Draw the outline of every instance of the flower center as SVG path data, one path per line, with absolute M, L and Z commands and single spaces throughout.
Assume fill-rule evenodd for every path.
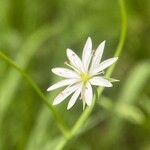
M 88 83 L 87 82 L 90 78 L 89 74 L 87 73 L 82 73 L 80 74 L 81 80 L 83 83 L 84 84 Z

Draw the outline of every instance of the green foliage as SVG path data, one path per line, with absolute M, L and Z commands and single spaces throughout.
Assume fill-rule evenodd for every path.
M 34 1 L 24 0 L 1 0 L 0 3 L 0 96 L 0 149 L 5 150 L 9 149 L 20 150 L 50 150 L 70 149 L 81 150 L 95 149 L 110 150 L 130 149 L 145 150 L 150 148 L 149 142 L 150 140 L 150 91 L 149 81 L 150 77 L 149 46 L 149 24 L 147 20 L 150 16 L 149 0 L 139 1 L 141 0 L 126 1 L 126 7 L 124 0 L 112 1 L 68 0 L 64 0 L 60 1 L 56 0 L 38 0 Z M 105 72 L 105 76 L 113 83 L 114 87 L 109 89 L 99 88 L 97 90 L 92 107 L 87 108 L 83 113 L 82 108 L 80 100 L 73 109 L 68 111 L 66 109 L 67 100 L 62 104 L 53 107 L 51 104 L 58 91 L 47 93 L 45 89 L 59 79 L 50 73 L 50 68 L 58 66 L 64 66 L 65 57 L 65 48 L 71 48 L 77 50 L 77 53 L 81 54 L 82 48 L 87 36 L 92 36 L 94 47 L 102 41 L 106 39 L 105 58 L 111 57 L 112 55 L 119 56 L 118 63 Z M 127 32 L 127 37 L 125 42 L 126 30 Z M 112 71 L 114 73 L 112 78 L 111 78 Z

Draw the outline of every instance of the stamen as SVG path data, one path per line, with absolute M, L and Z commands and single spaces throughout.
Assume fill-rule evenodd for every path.
M 105 71 L 102 71 L 98 73 L 95 75 L 105 74 Z
M 92 51 L 92 55 L 94 58 L 95 55 L 95 51 L 97 50 L 93 49 Z
M 105 74 L 105 71 L 104 70 L 99 73 L 101 74 Z
M 80 73 L 79 70 L 78 70 L 67 62 L 66 60 L 64 63 L 64 64 L 68 66 L 77 72 Z

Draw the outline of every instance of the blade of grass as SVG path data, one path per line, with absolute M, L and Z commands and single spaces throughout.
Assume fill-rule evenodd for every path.
M 35 53 L 45 40 L 58 33 L 62 31 L 63 27 L 58 27 L 58 25 L 54 25 L 56 28 L 57 26 L 59 30 L 56 31 L 54 27 L 49 25 L 46 25 L 34 33 L 29 37 L 28 37 L 26 42 L 25 43 L 22 47 L 16 58 L 16 63 L 20 65 L 21 67 L 25 69 L 34 55 Z M 1 110 L 0 108 L 1 119 L 2 121 L 2 118 L 9 105 L 15 94 L 20 81 L 21 77 L 17 72 L 12 69 L 8 72 L 8 73 L 5 79 L 1 84 L 0 97 L 0 104 Z M 9 95 L 8 93 L 9 91 Z
M 150 116 L 150 97 L 149 97 L 145 95 L 144 95 L 138 99 L 142 99 L 140 102 L 140 106 L 146 111 L 149 116 Z
M 140 63 L 130 74 L 124 86 L 123 87 L 121 92 L 118 98 L 118 100 L 115 106 L 113 107 L 115 112 L 119 108 L 120 106 L 121 105 L 127 105 L 129 106 L 134 104 L 138 98 L 138 97 L 147 81 L 150 76 L 150 72 L 149 68 L 150 62 L 142 62 L 144 63 Z M 121 140 L 121 135 L 123 135 L 123 129 L 124 121 L 121 117 L 120 119 L 120 114 L 117 115 L 117 113 L 112 113 L 112 118 L 110 121 L 110 125 L 109 125 L 107 134 L 105 138 L 104 139 L 104 144 L 105 148 L 109 148 L 113 145 L 114 145 L 115 141 L 119 141 L 120 138 Z M 137 121 L 139 120 L 141 124 L 143 121 L 143 115 L 138 113 L 138 116 L 134 116 L 137 117 Z M 130 113 L 133 113 L 133 110 L 131 110 Z M 110 145 L 106 144 L 109 143 L 110 143 Z M 128 109 L 128 107 L 125 108 Z M 128 112 L 123 112 L 126 113 Z M 135 114 L 130 114 L 133 115 Z M 127 109 L 126 111 L 128 111 Z M 126 115 L 128 115 L 127 113 Z M 118 112 L 119 114 L 119 111 Z
M 145 118 L 145 117 L 142 111 L 137 107 L 133 105 L 122 103 L 124 104 L 119 105 L 119 107 L 116 107 L 115 103 L 110 99 L 107 97 L 103 97 L 105 96 L 101 97 L 101 101 L 98 101 L 99 106 L 103 108 L 108 111 L 108 113 L 112 114 L 113 113 L 114 113 L 121 118 L 126 119 L 131 122 L 134 123 L 141 124 Z
M 43 106 L 37 116 L 38 116 L 35 122 L 32 131 L 31 129 L 31 134 L 29 135 L 28 142 L 26 148 L 26 150 L 31 150 L 35 149 L 37 150 L 41 148 L 41 144 L 43 147 L 45 145 L 42 145 L 42 142 L 43 144 L 45 139 L 45 135 L 47 131 L 47 129 L 46 131 L 48 124 L 49 126 L 49 123 L 53 121 L 52 118 L 52 114 L 50 113 L 48 113 L 48 111 L 46 107 L 44 106 Z M 50 133 L 52 132 L 50 131 L 49 131 Z M 51 142 L 50 139 L 49 142 Z
M 29 138 L 26 146 L 26 150 L 40 149 L 45 146 L 45 141 L 46 141 L 48 140 L 44 138 L 44 137 L 48 138 L 47 137 L 46 133 L 50 134 L 49 133 L 47 130 L 47 129 L 51 122 L 53 124 L 52 118 L 52 114 L 50 113 L 48 113 L 48 111 L 46 107 L 42 107 L 37 116 L 37 118 L 29 136 Z M 54 92 L 48 96 L 48 99 L 52 99 L 53 97 L 56 93 Z M 49 142 L 51 143 L 51 141 L 49 138 L 48 141 Z M 54 81 L 56 80 L 55 78 Z
M 49 109 L 52 113 L 55 120 L 57 124 L 57 125 L 64 135 L 64 136 L 68 136 L 68 129 L 62 119 L 60 115 L 49 102 L 47 99 L 48 98 L 44 95 L 43 94 L 40 89 L 33 80 L 29 77 L 27 73 L 23 70 L 8 57 L 4 54 L 1 51 L 0 54 L 0 58 L 2 59 L 9 64 L 21 74 L 24 78 L 32 87 L 35 91 L 41 98 L 42 101 L 43 99 L 43 102 L 47 105 Z

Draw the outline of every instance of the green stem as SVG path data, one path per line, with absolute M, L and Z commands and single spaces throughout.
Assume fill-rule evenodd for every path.
M 88 117 L 92 111 L 94 107 L 96 98 L 95 97 L 97 96 L 94 95 L 93 101 L 91 106 L 86 108 L 86 109 L 82 114 L 73 127 L 71 131 L 70 137 L 71 137 L 79 132 L 79 130 L 85 121 Z
M 82 114 L 73 127 L 70 133 L 70 137 L 67 139 L 66 140 L 61 147 L 62 150 L 63 148 L 67 143 L 70 140 L 79 133 L 79 129 L 80 130 L 82 126 L 90 115 L 93 109 L 95 104 L 96 98 L 99 99 L 104 89 L 105 88 L 101 87 L 99 88 L 98 88 L 97 92 L 97 96 L 94 96 L 92 105 L 91 107 L 87 107 L 85 111 Z M 125 4 L 124 0 L 119 0 L 120 9 L 121 17 L 121 33 L 119 38 L 119 42 L 117 48 L 116 48 L 114 56 L 120 56 L 120 54 L 121 54 L 125 39 L 126 35 L 127 22 L 127 18 Z M 106 73 L 106 77 L 110 77 L 115 67 L 115 65 L 114 65 L 108 69 Z
M 127 28 L 127 17 L 126 8 L 124 0 L 118 0 L 119 2 L 121 17 L 121 33 L 119 38 L 119 42 L 114 55 L 116 57 L 120 56 L 120 55 L 122 51 L 125 40 Z M 106 73 L 106 77 L 110 77 L 110 76 L 112 73 L 114 69 L 116 64 L 115 64 L 111 66 Z
M 36 84 L 28 75 L 24 70 L 23 70 L 13 61 L 2 52 L 0 50 L 0 56 L 3 60 L 9 64 L 21 74 L 28 82 L 33 88 L 36 92 L 41 98 L 43 101 L 48 107 L 51 111 L 58 126 L 61 131 L 64 135 L 66 137 L 68 137 L 68 129 L 65 124 L 58 112 L 54 108 L 48 101 L 46 96 L 44 95 L 43 94 L 39 87 Z

